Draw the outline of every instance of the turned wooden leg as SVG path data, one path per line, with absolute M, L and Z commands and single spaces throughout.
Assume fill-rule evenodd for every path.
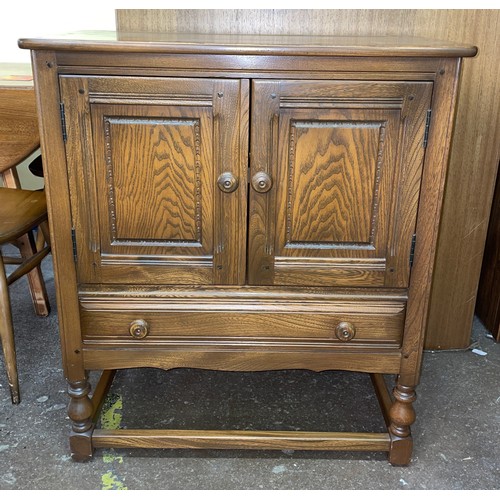
M 389 412 L 389 432 L 391 439 L 391 445 L 389 453 L 389 462 L 394 465 L 406 465 L 410 462 L 412 450 L 412 440 L 410 426 L 414 423 L 416 416 L 412 403 L 416 400 L 416 394 L 413 387 L 397 384 L 393 391 L 394 401 Z
M 92 435 L 94 424 L 92 419 L 93 415 L 93 406 L 92 402 L 88 396 L 90 392 L 90 385 L 86 379 L 69 383 L 68 393 L 71 399 L 68 409 L 68 414 L 72 422 L 72 428 L 70 434 L 70 447 L 73 460 L 78 461 L 85 461 L 91 458 L 93 454 Z
M 8 286 L 7 284 L 6 275 L 1 252 L 0 253 L 0 337 L 2 346 L 8 381 L 10 388 L 12 403 L 17 405 L 20 401 L 20 395 L 17 368 L 14 336 Z

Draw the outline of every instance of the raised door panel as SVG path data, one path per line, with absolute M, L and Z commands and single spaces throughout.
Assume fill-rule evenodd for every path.
M 99 164 L 96 177 L 99 213 L 103 214 L 101 222 L 101 260 L 125 259 L 127 255 L 138 257 L 151 255 L 153 250 L 155 258 L 170 257 L 174 249 L 176 254 L 197 257 L 201 260 L 212 259 L 213 237 L 213 197 L 212 120 L 208 109 L 178 106 L 173 110 L 169 110 L 169 117 L 159 106 L 121 105 L 94 105 L 92 114 L 94 147 Z
M 432 90 L 431 83 L 383 82 L 333 82 L 263 81 L 254 83 L 252 151 L 252 190 L 250 198 L 249 279 L 250 284 L 346 286 L 381 286 L 404 287 L 408 285 L 410 251 L 415 224 L 424 151 L 425 124 Z M 269 176 L 268 186 L 263 190 L 254 182 L 264 174 Z
M 61 83 L 67 131 L 67 150 L 78 261 L 80 282 L 184 284 L 242 284 L 245 276 L 245 257 L 240 242 L 245 240 L 246 176 L 245 154 L 247 149 L 246 126 L 247 107 L 244 81 L 192 80 L 187 79 L 96 77 L 61 77 Z M 236 190 L 228 193 L 218 189 L 217 179 L 228 169 L 240 181 Z

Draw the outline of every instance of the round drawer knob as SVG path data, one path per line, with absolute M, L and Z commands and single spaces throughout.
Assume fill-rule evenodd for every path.
M 251 179 L 251 183 L 254 190 L 260 193 L 264 193 L 268 192 L 271 188 L 273 183 L 271 177 L 265 172 L 261 171 L 256 173 Z
M 356 330 L 353 324 L 346 322 L 340 322 L 337 326 L 335 332 L 336 336 L 339 340 L 343 342 L 347 342 L 353 339 L 355 335 Z
M 136 339 L 140 339 L 144 338 L 148 335 L 149 331 L 149 325 L 145 320 L 139 319 L 131 322 L 129 329 L 131 336 Z
M 226 193 L 230 193 L 234 192 L 237 188 L 239 183 L 237 178 L 230 172 L 225 172 L 220 175 L 217 180 L 217 183 L 220 190 Z

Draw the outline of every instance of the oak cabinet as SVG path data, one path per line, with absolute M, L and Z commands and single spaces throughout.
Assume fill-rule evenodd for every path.
M 97 34 L 78 40 L 21 40 L 21 46 L 32 49 L 42 135 L 42 150 L 47 162 L 47 185 L 65 372 L 70 387 L 71 447 L 75 459 L 89 458 L 95 446 L 333 449 L 388 450 L 391 464 L 409 463 L 415 387 L 418 382 L 445 173 L 461 57 L 475 55 L 475 47 L 441 45 L 417 40 L 254 37 L 223 36 L 207 41 L 195 36 L 128 34 Z M 105 430 L 94 428 L 95 415 L 114 370 L 134 367 L 188 367 L 223 370 L 278 370 L 282 369 L 347 370 L 370 373 L 387 425 L 387 433 L 344 433 Z M 86 370 L 106 370 L 91 402 Z M 392 396 L 385 390 L 384 374 L 398 375 Z

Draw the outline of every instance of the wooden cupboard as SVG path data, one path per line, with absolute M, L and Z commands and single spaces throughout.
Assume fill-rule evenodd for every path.
M 72 39 L 20 40 L 20 46 L 32 49 L 47 182 L 65 372 L 69 384 L 72 452 L 75 459 L 89 459 L 95 446 L 334 449 L 387 450 L 392 464 L 407 464 L 410 459 L 415 387 L 418 382 L 443 190 L 461 57 L 474 56 L 476 48 L 414 39 L 323 37 L 93 33 Z M 386 433 L 345 433 L 106 430 L 93 428 L 95 416 L 114 370 L 136 367 L 188 367 L 224 370 L 269 370 L 298 369 L 370 372 L 388 428 Z M 86 370 L 106 370 L 91 400 Z M 397 374 L 392 396 L 386 391 L 383 374 Z

